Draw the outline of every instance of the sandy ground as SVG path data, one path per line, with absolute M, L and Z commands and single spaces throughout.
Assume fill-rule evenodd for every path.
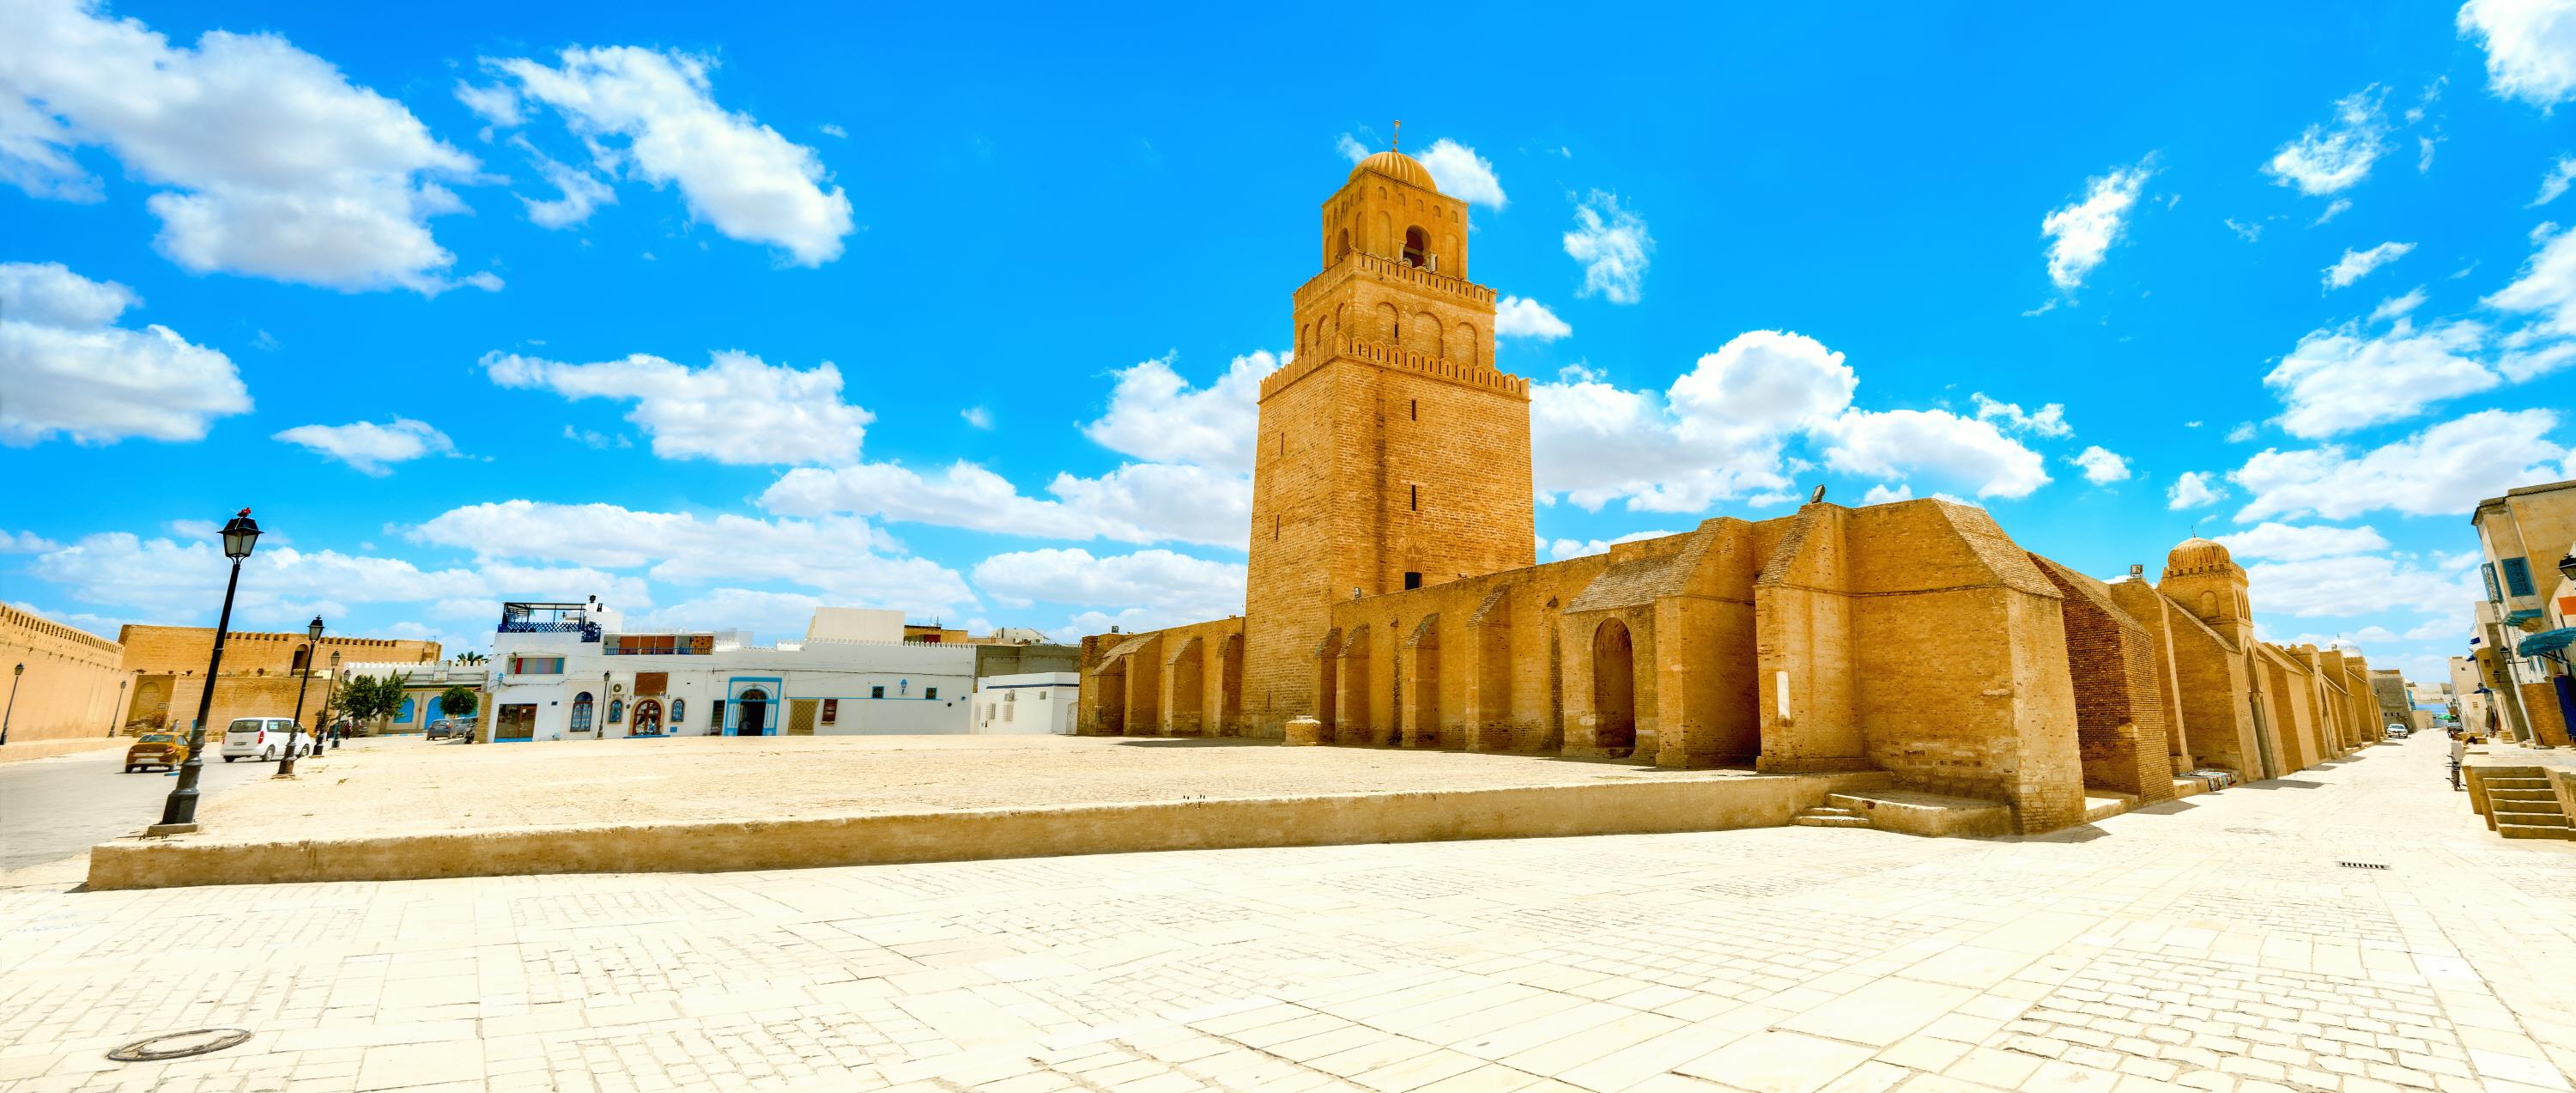
M 418 742 L 304 762 L 297 780 L 249 784 L 207 803 L 201 815 L 208 838 L 273 839 L 326 834 L 343 837 L 532 826 L 795 818 L 983 808 L 1584 784 L 1604 779 L 1744 777 L 1745 771 L 1666 772 L 1628 762 L 1586 762 L 1543 757 L 1331 747 L 1299 747 L 1231 740 L 955 736 L 951 737 L 682 738 L 468 746 Z

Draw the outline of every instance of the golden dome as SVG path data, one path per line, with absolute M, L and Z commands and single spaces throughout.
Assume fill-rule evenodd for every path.
M 1359 162 L 1351 171 L 1350 180 L 1356 180 L 1363 171 L 1374 171 L 1412 185 L 1439 192 L 1427 169 L 1416 160 L 1399 152 L 1390 150 L 1373 154 Z
M 2235 567 L 2231 553 L 2224 545 L 2206 538 L 2194 537 L 2177 544 L 2168 555 L 2167 573 L 2182 573 L 2230 569 Z

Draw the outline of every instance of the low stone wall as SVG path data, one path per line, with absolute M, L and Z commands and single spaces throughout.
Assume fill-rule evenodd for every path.
M 223 884 L 387 880 L 564 873 L 709 872 L 1176 850 L 1679 832 L 1779 826 L 1832 793 L 1885 786 L 1889 777 L 1879 771 L 1578 785 L 976 810 L 745 822 L 697 822 L 569 828 L 528 828 L 313 841 L 124 840 L 95 846 L 87 886 L 102 890 Z
M 129 738 L 107 738 L 103 734 L 75 739 L 57 739 L 14 741 L 0 748 L 0 764 L 32 760 L 105 749 L 110 747 L 123 748 L 134 742 Z

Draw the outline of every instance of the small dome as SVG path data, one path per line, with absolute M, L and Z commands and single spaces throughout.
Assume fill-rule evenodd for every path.
M 2207 538 L 2193 537 L 2177 545 L 2168 555 L 2167 570 L 2170 574 L 2234 568 L 2231 552 L 2223 545 Z
M 1416 160 L 1399 152 L 1390 150 L 1373 154 L 1359 162 L 1351 172 L 1350 179 L 1356 180 L 1363 171 L 1374 171 L 1412 185 L 1439 192 L 1427 169 Z

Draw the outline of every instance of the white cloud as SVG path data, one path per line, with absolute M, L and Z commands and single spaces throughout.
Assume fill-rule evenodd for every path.
M 1864 495 L 1861 502 L 1862 506 L 1867 506 L 1912 499 L 1914 495 L 1909 483 L 1899 483 L 1892 488 L 1886 484 L 1882 483 L 1872 486 Z
M 760 504 L 771 511 L 798 517 L 850 512 L 884 519 L 1039 538 L 1080 540 L 1102 538 L 1138 543 L 1175 540 L 1241 548 L 1249 531 L 1250 477 L 1193 465 L 1128 463 L 1096 479 L 1060 473 L 1047 489 L 1056 499 L 1025 497 L 1010 481 L 979 465 L 961 460 L 930 476 L 893 463 L 861 464 L 830 469 L 802 468 L 788 472 L 761 495 Z
M 1355 164 L 1365 159 L 1370 153 L 1369 149 L 1346 131 L 1336 139 L 1335 145 L 1336 153 Z
M 2324 271 L 2323 280 L 2328 289 L 2345 287 L 2380 268 L 2402 257 L 2416 248 L 2414 243 L 2384 242 L 2361 252 L 2346 248 L 2339 260 Z
M 479 118 L 496 128 L 513 128 L 525 123 L 525 114 L 522 103 L 515 91 L 503 85 L 477 86 L 460 80 L 453 89 L 454 97 Z M 487 140 L 491 131 L 487 129 L 484 135 Z
M 2259 240 L 2264 224 L 2260 222 L 2241 223 L 2232 218 L 2223 218 L 2224 225 L 2246 242 L 2254 242 Z
M 2478 324 L 2466 322 L 2439 323 L 2419 332 L 2401 317 L 2386 334 L 2367 335 L 2350 323 L 2334 331 L 2311 331 L 2263 380 L 2280 397 L 2285 408 L 2279 423 L 2294 436 L 2311 439 L 2336 435 L 2370 425 L 2414 417 L 2432 404 L 2495 386 L 2500 380 L 2474 357 L 2486 334 Z
M 1476 154 L 1474 150 L 1442 137 L 1417 156 L 1444 195 L 1499 210 L 1506 206 L 1507 200 L 1496 176 L 1491 162 Z
M 852 228 L 852 207 L 841 187 L 824 188 L 829 176 L 814 149 L 794 143 L 747 114 L 727 111 L 713 100 L 710 57 L 629 47 L 569 48 L 559 53 L 559 69 L 525 58 L 487 60 L 487 66 L 516 80 L 523 98 L 553 107 L 591 150 L 597 165 L 612 174 L 628 174 L 660 187 L 676 185 L 690 212 L 730 238 L 778 247 L 797 265 L 817 266 L 838 257 Z
M 1141 629 L 1222 618 L 1241 612 L 1244 601 L 1245 566 L 1215 562 L 1157 549 L 1099 557 L 1079 548 L 1034 550 L 993 555 L 971 570 L 976 587 L 1005 606 L 1028 607 L 1040 602 L 1112 609 L 1125 626 Z
M 2328 123 L 2309 126 L 2298 138 L 2283 145 L 2262 169 L 2279 185 L 2293 187 L 2310 196 L 2340 192 L 2364 180 L 2376 160 L 2388 151 L 2387 126 L 2381 112 L 2382 90 L 2374 85 L 2334 103 L 2335 118 Z
M 2310 227 L 2321 227 L 2353 208 L 2353 203 L 2349 199 L 2337 198 L 2329 203 L 2327 207 L 2310 223 Z
M 2576 183 L 2576 156 L 2561 155 L 2555 161 L 2551 169 L 2545 176 L 2535 198 L 2528 207 L 2536 207 L 2553 202 L 2570 188 L 2571 183 Z
M 442 274 L 454 258 L 430 236 L 428 218 L 463 207 L 436 180 L 470 178 L 477 162 L 435 138 L 402 104 L 351 83 L 334 66 L 275 35 L 207 31 L 192 47 L 176 47 L 137 19 L 111 19 L 83 0 L 23 0 L 10 6 L 8 34 L 0 34 L 0 176 L 39 197 L 100 200 L 104 189 L 73 158 L 81 146 L 104 146 L 133 175 L 160 189 L 145 203 L 164 225 L 155 243 L 166 256 L 194 272 L 222 271 L 352 290 L 396 286 L 434 293 L 452 285 Z
M 2204 472 L 2182 472 L 2167 491 L 2169 511 L 2179 511 L 2204 507 L 2214 503 L 2223 496 L 2223 491 L 2212 486 L 2213 473 Z
M 1632 211 L 1622 208 L 1616 195 L 1595 189 L 1575 210 L 1576 229 L 1563 235 L 1564 251 L 1584 267 L 1586 275 L 1578 296 L 1600 295 L 1616 305 L 1637 303 L 1654 244 L 1645 221 Z
M 2576 97 L 2576 5 L 2563 0 L 2469 0 L 2456 15 L 2459 34 L 2479 40 L 2485 49 L 2490 91 L 2501 97 L 2517 99 L 2544 109 Z
M 1630 533 L 1610 539 L 1595 539 L 1584 541 L 1569 539 L 1557 539 L 1547 546 L 1553 561 L 1607 553 L 1613 545 L 1666 537 L 1679 533 L 1667 530 L 1649 530 Z
M 2347 528 L 2318 525 L 2291 525 L 2267 521 L 2245 531 L 2216 537 L 2237 559 L 2262 558 L 2291 561 L 2365 553 L 2387 549 L 2389 542 L 2370 526 Z
M 2506 339 L 2507 352 L 2498 362 L 2499 370 L 2517 383 L 2555 369 L 2568 361 L 2568 349 L 2559 339 L 2576 338 L 2576 229 L 2538 235 L 2539 249 L 2520 269 L 2514 281 L 2481 301 L 2486 306 L 2531 317 L 2529 326 Z
M 2383 300 L 2370 314 L 2369 322 L 2380 322 L 2408 315 L 2426 302 L 2427 296 L 2424 286 L 2419 286 L 2404 295 Z
M 2005 436 L 1991 422 L 1959 416 L 1944 410 L 1899 410 L 1879 412 L 1851 409 L 1818 432 L 1831 439 L 1823 460 L 1828 467 L 1866 477 L 1893 478 L 1913 472 L 1929 472 L 1953 481 L 1973 484 L 1978 497 L 2022 498 L 2051 480 L 2038 453 Z
M 961 419 L 972 428 L 989 431 L 993 428 L 993 417 L 988 408 L 979 405 L 965 408 L 960 413 Z
M 2227 476 L 2252 496 L 2234 518 L 2240 522 L 2312 514 L 2323 519 L 2345 519 L 2383 508 L 2412 515 L 2465 515 L 2476 502 L 2515 486 L 2570 477 L 2576 452 L 2548 439 L 2559 418 L 2548 409 L 2486 410 L 2466 415 L 2355 457 L 2340 445 L 2289 451 L 2267 449 Z
M 738 629 L 750 631 L 753 644 L 769 644 L 781 640 L 800 640 L 807 630 L 816 609 L 828 606 L 879 606 L 874 603 L 848 603 L 805 592 L 789 592 L 719 587 L 665 607 L 626 617 L 630 630 L 697 630 Z
M 737 581 L 782 581 L 818 590 L 839 604 L 863 603 L 923 612 L 972 603 L 973 598 L 960 575 L 928 559 L 904 556 L 902 544 L 862 520 L 835 517 L 818 520 L 765 520 L 726 513 L 705 518 L 691 513 L 641 511 L 605 504 L 570 505 L 513 500 L 458 507 L 427 520 L 406 532 L 415 541 L 470 550 L 483 559 L 530 559 L 614 570 L 643 568 L 653 580 L 695 586 Z
M 106 444 L 130 437 L 186 442 L 204 438 L 214 418 L 249 411 L 252 402 L 233 362 L 222 352 L 188 342 L 169 328 L 154 323 L 139 330 L 112 325 L 123 312 L 141 302 L 125 285 L 82 278 L 58 263 L 0 263 L 0 377 L 6 377 L 6 391 L 0 393 L 0 445 L 25 447 L 60 434 L 80 444 Z
M 2043 235 L 2049 239 L 2046 249 L 2049 278 L 2062 291 L 2072 292 L 2104 259 L 2109 249 L 2119 240 L 2146 181 L 2153 171 L 2152 157 L 2133 166 L 2113 169 L 2106 175 L 2088 180 L 2085 197 L 2047 213 L 2041 225 Z
M 2376 614 L 2394 609 L 2446 616 L 2462 615 L 2481 594 L 2476 588 L 2473 569 L 2436 570 L 2380 554 L 2360 554 L 2294 561 L 2262 562 L 2246 567 L 2254 604 L 2257 612 L 2279 612 L 2301 618 Z
M 764 364 L 758 357 L 736 351 L 720 351 L 706 369 L 693 369 L 656 356 L 636 353 L 621 360 L 573 365 L 494 351 L 480 361 L 495 383 L 505 387 L 549 390 L 571 399 L 598 397 L 636 403 L 624 418 L 646 430 L 657 457 L 704 458 L 727 464 L 843 463 L 856 459 L 870 412 L 842 401 L 842 376 L 828 361 L 810 370 Z
M 1207 388 L 1193 389 L 1172 367 L 1173 355 L 1145 361 L 1119 371 L 1106 412 L 1083 429 L 1087 437 L 1113 450 L 1145 460 L 1195 463 L 1248 473 L 1253 463 L 1252 447 L 1257 433 L 1257 404 L 1261 379 L 1287 362 L 1287 356 L 1259 351 L 1232 359 L 1225 373 Z
M 587 220 L 600 204 L 615 204 L 616 198 L 612 188 L 585 169 L 566 164 L 544 155 L 523 137 L 516 137 L 512 142 L 526 152 L 545 180 L 560 192 L 560 197 L 548 201 L 521 197 L 530 221 L 548 229 L 560 229 L 577 225 Z
M 346 464 L 364 474 L 380 477 L 390 473 L 388 465 L 436 454 L 455 454 L 455 449 L 449 438 L 437 429 L 419 420 L 397 417 L 387 424 L 360 422 L 340 426 L 304 425 L 274 433 L 273 439 L 297 444 Z
M 2435 159 L 2439 139 L 2431 137 L 2418 136 L 2419 150 L 2418 167 L 2419 175 L 2428 173 Z M 2409 120 L 2416 120 L 2412 116 Z
M 1534 300 L 1506 295 L 1496 306 L 1495 333 L 1502 337 L 1523 337 L 1548 343 L 1570 335 L 1571 327 L 1546 307 Z
M 2242 443 L 2252 440 L 2257 434 L 2258 429 L 2255 423 L 2251 421 L 2244 421 L 2233 427 L 2227 435 L 2226 440 L 2231 443 Z
M 1995 420 L 2013 431 L 2052 437 L 2065 437 L 2072 434 L 2072 428 L 2063 421 L 2063 404 L 2049 403 L 2033 413 L 2025 413 L 2019 404 L 2001 402 L 1975 391 L 1970 397 L 1976 409 L 1975 416 L 1981 420 Z
M 30 532 L 11 532 L 0 528 L 0 553 L 43 553 L 61 548 L 59 544 Z
M 473 569 L 424 570 L 402 559 L 263 544 L 241 571 L 237 628 L 299 627 L 310 613 L 345 614 L 351 605 L 515 598 L 574 598 L 594 592 L 622 606 L 649 607 L 650 595 L 644 581 L 591 569 L 538 568 L 495 562 Z M 37 556 L 26 569 L 30 575 L 56 585 L 83 602 L 132 609 L 138 616 L 168 621 L 201 619 L 213 614 L 208 589 L 223 586 L 229 563 L 212 540 L 141 539 L 129 532 L 88 534 L 75 543 Z
M 1808 337 L 1775 331 L 1756 331 L 1737 336 L 1675 381 L 1663 396 L 1619 388 L 1582 369 L 1568 369 L 1557 382 L 1533 385 L 1531 413 L 1535 483 L 1542 496 L 1563 495 L 1589 510 L 1623 497 L 1632 511 L 1696 512 L 1721 499 L 1786 488 L 1781 451 L 1786 438 L 1829 420 L 1847 406 L 1858 380 L 1839 354 Z
M 2089 446 L 2069 461 L 2081 468 L 2085 479 L 2093 484 L 2103 485 L 2128 479 L 2133 476 L 2126 459 L 2097 445 Z

